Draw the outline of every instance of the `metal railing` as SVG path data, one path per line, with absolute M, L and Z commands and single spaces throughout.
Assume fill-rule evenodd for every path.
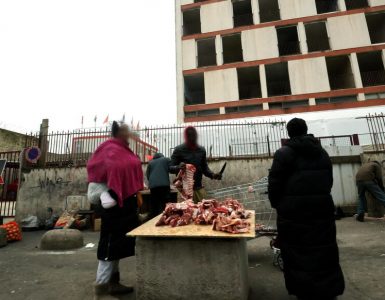
M 4 159 L 7 161 L 5 169 L 2 175 L 4 181 L 4 185 L 0 185 L 0 216 L 5 217 L 13 217 L 15 214 L 16 203 L 18 187 L 19 166 L 20 155 L 20 151 L 11 151 L 9 152 L 0 152 L 0 159 Z
M 378 151 L 380 151 L 385 150 L 385 113 L 380 113 L 382 114 L 369 114 L 362 118 L 366 119 L 370 134 L 371 143 L 373 147 L 373 150 Z
M 200 144 L 205 147 L 209 158 L 230 157 L 270 157 L 281 145 L 281 140 L 286 137 L 286 123 L 282 121 L 274 121 L 270 122 L 204 123 L 193 124 L 198 131 Z M 38 133 L 29 135 L 31 142 L 26 146 L 38 146 L 42 149 L 46 149 L 46 153 L 42 153 L 38 166 L 43 167 L 66 166 L 84 166 L 92 154 L 101 143 L 110 137 L 110 127 L 101 129 L 81 129 L 73 131 L 55 132 L 43 135 Z M 129 141 L 131 148 L 145 163 L 157 150 L 170 157 L 175 147 L 184 142 L 183 133 L 186 125 L 171 125 L 169 126 L 151 126 L 135 130 L 135 138 Z M 39 141 L 35 142 L 38 136 Z

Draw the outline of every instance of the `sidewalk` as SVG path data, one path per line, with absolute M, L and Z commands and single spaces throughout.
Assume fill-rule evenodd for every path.
M 78 300 L 92 299 L 92 283 L 94 279 L 97 264 L 96 259 L 96 248 L 98 237 L 97 233 L 85 232 L 85 243 L 95 243 L 95 248 L 63 252 L 42 252 L 37 248 L 42 232 L 24 233 L 24 240 L 0 249 L 0 268 L 1 272 L 0 289 L 0 299 L 29 300 L 71 299 Z M 371 221 L 364 223 L 355 222 L 352 217 L 337 222 L 342 267 L 344 271 L 347 287 L 345 295 L 338 299 L 347 300 L 360 300 L 364 299 L 379 300 L 385 298 L 385 289 L 382 281 L 385 276 L 385 221 Z M 272 265 L 272 255 L 267 237 L 249 241 L 249 268 L 251 292 L 250 299 L 263 299 L 286 300 L 293 299 L 287 296 L 281 271 Z M 130 258 L 122 261 L 121 266 L 123 283 L 130 284 L 135 284 L 135 258 Z M 126 300 L 135 299 L 134 295 L 119 298 Z

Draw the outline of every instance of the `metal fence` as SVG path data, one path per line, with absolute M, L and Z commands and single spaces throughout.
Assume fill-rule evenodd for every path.
M 269 157 L 281 146 L 281 140 L 286 138 L 286 123 L 281 121 L 273 122 L 204 123 L 192 124 L 198 131 L 200 144 L 205 147 L 209 158 L 230 157 Z M 46 134 L 37 133 L 28 135 L 26 141 L 26 147 L 37 146 L 43 151 L 38 165 L 46 167 L 55 166 L 84 166 L 92 154 L 100 144 L 111 136 L 110 127 L 99 129 L 81 129 L 73 131 L 53 132 Z M 134 130 L 135 136 L 130 142 L 131 149 L 145 162 L 157 151 L 161 152 L 167 156 L 171 156 L 174 148 L 183 142 L 184 125 L 172 125 L 160 127 L 156 126 Z
M 373 148 L 373 150 L 378 151 L 385 150 L 385 113 L 380 113 L 382 114 L 370 114 L 362 118 L 366 119 L 368 127 L 370 132 L 370 136 L 371 144 Z
M 6 159 L 7 163 L 3 174 L 4 184 L 0 186 L 0 216 L 7 217 L 13 217 L 15 214 L 16 202 L 18 187 L 19 165 L 20 155 L 20 151 L 11 151 L 9 152 L 0 152 L 0 159 Z

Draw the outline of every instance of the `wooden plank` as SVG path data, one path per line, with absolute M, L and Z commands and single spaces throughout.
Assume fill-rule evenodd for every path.
M 251 224 L 250 231 L 249 233 L 235 234 L 212 230 L 212 225 L 198 225 L 192 224 L 184 226 L 175 227 L 167 226 L 155 226 L 161 215 L 158 216 L 150 220 L 144 224 L 128 233 L 127 236 L 140 237 L 168 237 L 191 238 L 255 238 L 255 215 L 254 211 L 248 211 L 251 212 L 251 216 L 248 220 Z

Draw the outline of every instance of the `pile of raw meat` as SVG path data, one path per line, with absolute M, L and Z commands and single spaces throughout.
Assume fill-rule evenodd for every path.
M 182 197 L 185 201 L 193 198 L 194 176 L 194 175 L 196 171 L 196 167 L 195 166 L 191 164 L 187 164 L 185 170 L 181 170 L 174 181 L 175 186 L 181 194 Z
M 198 225 L 212 225 L 213 230 L 231 233 L 246 233 L 250 231 L 250 224 L 246 219 L 250 217 L 250 212 L 246 211 L 238 201 L 233 199 L 228 199 L 222 202 L 220 202 L 214 199 L 209 199 L 195 204 L 190 200 L 179 203 L 168 203 L 161 217 L 155 226 L 161 226 L 168 225 L 173 227 L 178 226 L 182 226 L 194 223 Z

